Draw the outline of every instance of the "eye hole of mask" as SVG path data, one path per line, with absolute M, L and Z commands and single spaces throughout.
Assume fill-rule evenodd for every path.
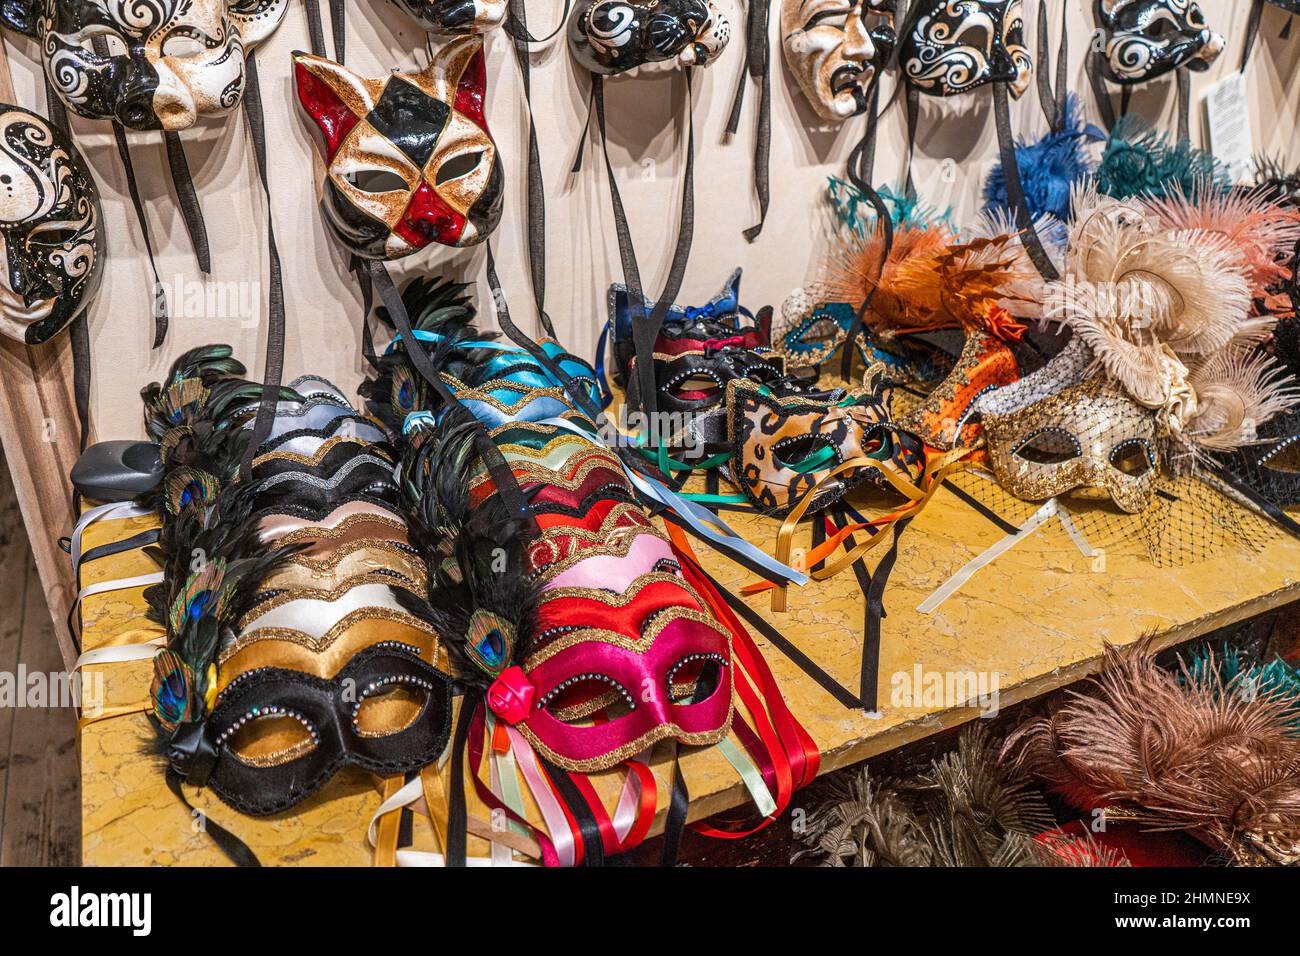
M 958 37 L 960 45 L 982 50 L 989 48 L 991 39 L 989 29 L 982 24 L 974 24 L 961 31 Z
M 670 669 L 667 678 L 669 698 L 672 704 L 684 706 L 702 702 L 710 698 L 722 684 L 724 662 L 720 656 L 711 653 L 689 655 L 678 662 Z
M 721 390 L 721 386 L 714 377 L 703 373 L 696 373 L 684 379 L 670 383 L 667 387 L 668 393 L 675 398 L 686 401 L 697 401 L 713 397 L 719 394 Z
M 29 236 L 27 241 L 28 247 L 58 248 L 62 247 L 73 241 L 79 233 L 75 229 L 63 227 L 39 229 L 32 232 Z
M 591 726 L 594 722 L 591 718 L 598 713 L 605 721 L 612 721 L 627 715 L 635 709 L 635 704 L 629 691 L 611 678 L 596 674 L 585 674 L 573 679 L 571 684 L 554 689 L 542 700 L 542 704 L 557 720 L 572 726 Z
M 436 184 L 441 185 L 467 175 L 477 168 L 484 155 L 482 151 L 462 154 L 451 158 L 441 165 L 436 176 Z
M 293 714 L 279 713 L 248 717 L 246 723 L 232 734 L 226 745 L 233 755 L 246 764 L 256 767 L 272 767 L 294 760 L 315 749 L 318 740 L 313 729 L 301 718 Z
M 799 342 L 808 345 L 824 345 L 834 341 L 838 337 L 842 335 L 843 331 L 837 323 L 829 319 L 819 319 L 808 327 L 798 338 Z
M 1139 440 L 1131 440 L 1122 443 L 1111 451 L 1110 463 L 1118 470 L 1126 475 L 1133 477 L 1140 477 L 1152 469 L 1148 447 L 1145 441 Z
M 783 443 L 773 450 L 773 457 L 779 465 L 800 472 L 812 470 L 821 466 L 833 457 L 833 446 L 824 438 L 817 435 L 807 435 Z
M 409 192 L 410 188 L 407 182 L 400 176 L 390 170 L 363 170 L 347 175 L 346 180 L 360 191 L 371 194 L 379 194 L 393 192 Z
M 198 56 L 205 52 L 205 46 L 200 40 L 193 36 L 178 34 L 167 38 L 162 47 L 161 53 L 164 57 L 179 58 L 189 58 Z
M 96 57 L 104 56 L 109 58 L 126 57 L 130 55 L 130 50 L 124 38 L 114 30 L 107 26 L 92 27 L 83 30 L 80 45 L 83 51 Z
M 1170 34 L 1177 32 L 1177 27 L 1173 22 L 1167 19 L 1161 17 L 1154 20 L 1147 25 L 1144 31 L 1145 35 L 1149 38 L 1158 40 Z
M 1055 428 L 1047 428 L 1035 434 L 1016 447 L 1013 454 L 1035 464 L 1050 465 L 1060 464 L 1077 457 L 1081 454 L 1081 448 L 1076 437 L 1063 429 Z
M 1300 440 L 1291 439 L 1280 443 L 1267 455 L 1262 458 L 1260 462 L 1265 467 L 1273 471 L 1289 473 L 1300 473 Z
M 427 694 L 417 688 L 402 684 L 391 684 L 364 695 L 353 717 L 354 726 L 358 734 L 364 737 L 382 737 L 397 733 L 411 726 L 422 712 L 427 701 Z

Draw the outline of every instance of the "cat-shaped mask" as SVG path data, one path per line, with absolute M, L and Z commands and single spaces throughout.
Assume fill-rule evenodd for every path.
M 366 78 L 326 58 L 294 53 L 296 88 L 301 105 L 322 130 L 328 167 L 321 203 L 331 229 L 349 250 L 366 259 L 395 260 L 408 256 L 432 243 L 459 247 L 479 244 L 496 228 L 502 209 L 503 177 L 484 115 L 486 76 L 482 39 L 476 36 L 456 39 L 440 49 L 426 69 L 415 73 L 393 73 L 378 79 Z
M 269 36 L 282 21 L 290 0 L 6 0 L 0 6 L 0 23 L 40 40 L 48 81 L 71 110 L 91 119 L 114 119 L 132 129 L 182 130 L 193 126 L 201 116 L 229 113 L 241 103 L 245 82 L 245 55 L 249 49 Z

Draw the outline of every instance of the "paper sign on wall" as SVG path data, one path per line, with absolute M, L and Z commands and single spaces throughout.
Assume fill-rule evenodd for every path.
M 1215 156 L 1231 170 L 1234 181 L 1250 179 L 1254 172 L 1254 152 L 1250 109 L 1244 76 L 1239 72 L 1234 72 L 1209 88 L 1203 98 L 1207 112 L 1210 147 Z

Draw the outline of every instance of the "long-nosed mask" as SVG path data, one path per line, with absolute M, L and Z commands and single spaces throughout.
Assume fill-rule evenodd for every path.
M 441 47 L 427 68 L 417 73 L 393 73 L 379 79 L 366 78 L 328 59 L 301 53 L 294 56 L 298 99 L 322 131 L 328 167 L 321 203 L 331 230 L 350 251 L 366 259 L 401 260 L 433 243 L 459 247 L 479 244 L 496 228 L 502 210 L 503 178 L 484 114 L 486 75 L 482 39 L 466 36 Z
M 958 95 L 988 83 L 1006 82 L 1013 97 L 1019 97 L 1029 88 L 1032 72 L 1032 61 L 1025 43 L 1022 1 L 1018 0 L 921 0 L 909 14 L 908 23 L 900 36 L 900 58 L 907 80 L 923 92 L 939 96 Z
M 730 23 L 710 0 L 581 0 L 569 16 L 568 41 L 574 57 L 582 67 L 594 73 L 609 75 L 622 73 L 645 65 L 678 63 L 684 66 L 704 66 L 714 61 L 729 40 Z
M 113 119 L 132 129 L 182 130 L 193 126 L 200 116 L 228 113 L 239 105 L 245 87 L 245 52 L 269 36 L 284 18 L 290 0 L 8 0 L 0 6 L 0 17 L 7 26 L 39 39 L 49 82 L 72 111 L 92 119 Z
M 0 277 L 0 334 L 31 344 L 43 343 L 72 322 L 87 306 L 101 276 L 102 244 L 99 203 L 94 183 L 69 137 L 35 113 L 8 105 L 0 107 L 0 236 L 4 249 L 4 273 Z
M 838 121 L 868 111 L 868 91 L 891 56 L 896 40 L 892 19 L 893 0 L 783 0 L 781 14 L 782 41 L 787 63 L 812 107 L 824 119 Z
M 1204 15 L 1195 0 L 1097 0 L 1095 9 L 1098 27 L 1093 39 L 1093 51 L 1101 56 L 1103 70 L 1108 79 L 1119 84 L 1134 84 L 1151 80 L 1184 66 L 1197 71 L 1207 70 L 1225 48 L 1225 37 L 1209 29 Z

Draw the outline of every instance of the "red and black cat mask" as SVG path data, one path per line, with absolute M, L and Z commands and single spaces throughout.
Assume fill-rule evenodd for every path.
M 392 73 L 377 80 L 364 77 L 331 60 L 303 53 L 294 54 L 296 86 L 300 102 L 322 130 L 328 167 L 321 203 L 332 232 L 355 254 L 367 259 L 392 260 L 404 258 L 434 242 L 455 247 L 477 245 L 495 229 L 502 210 L 503 178 L 484 115 L 486 71 L 481 37 L 457 38 L 437 51 L 428 67 L 417 73 Z

